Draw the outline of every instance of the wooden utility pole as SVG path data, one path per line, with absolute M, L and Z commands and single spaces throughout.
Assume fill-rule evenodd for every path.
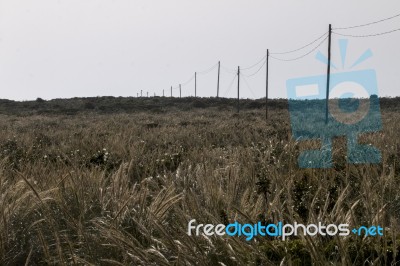
M 238 70 L 237 74 L 238 78 L 237 91 L 237 110 L 238 114 L 240 110 L 240 102 L 239 98 L 240 94 L 239 96 L 240 86 L 240 66 L 238 66 Z
M 195 72 L 195 97 L 197 97 L 197 72 Z
M 269 84 L 268 80 L 269 74 L 268 76 L 269 72 L 269 49 L 267 49 L 266 62 L 266 103 L 265 101 L 266 107 L 266 120 L 268 120 L 268 84 Z
M 325 124 L 329 123 L 328 122 L 328 109 L 329 99 L 330 81 L 330 75 L 331 57 L 331 37 L 332 29 L 331 24 L 329 24 L 329 28 L 328 45 L 328 58 L 327 75 L 326 94 L 326 105 L 325 120 Z
M 218 74 L 217 89 L 217 98 L 219 98 L 219 92 L 220 78 L 220 61 L 218 61 Z
M 180 97 L 181 99 L 181 84 L 179 84 L 179 89 Z

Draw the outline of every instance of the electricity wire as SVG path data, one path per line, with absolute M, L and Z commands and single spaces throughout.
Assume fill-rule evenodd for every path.
M 190 79 L 183 83 L 181 83 L 181 86 L 185 86 L 186 85 L 190 82 L 195 78 L 195 75 L 192 75 L 192 77 Z
M 270 55 L 273 54 L 271 55 L 284 54 L 292 53 L 298 51 L 299 51 L 313 44 L 322 38 L 329 33 L 327 32 L 324 33 L 324 34 L 315 39 L 311 42 L 299 48 L 292 50 L 284 52 L 273 52 L 271 53 L 270 51 Z
M 221 64 L 221 69 L 225 71 L 230 74 L 236 74 L 236 70 L 235 69 L 231 69 L 226 67 Z
M 326 32 L 320 36 L 309 43 L 296 49 L 282 52 L 271 52 L 269 56 L 273 59 L 281 61 L 293 61 L 298 60 L 310 54 L 323 44 L 328 37 Z M 346 34 L 334 31 L 332 33 L 340 36 L 349 37 L 361 38 L 379 36 L 389 34 L 395 32 L 400 31 L 400 27 L 392 30 L 388 31 L 371 34 L 358 35 L 356 34 Z M 395 18 L 400 17 L 400 14 L 396 14 L 396 15 L 375 21 L 368 23 L 353 26 L 345 27 L 341 27 L 333 28 L 333 30 L 344 30 L 356 28 L 364 27 L 376 24 L 390 20 Z M 322 39 L 323 39 L 318 45 L 308 52 L 300 56 L 293 58 L 288 59 L 276 57 L 273 55 L 280 55 L 293 53 L 299 51 L 308 47 L 314 44 Z M 263 67 L 266 63 L 265 59 L 266 55 L 258 61 L 249 67 L 241 68 L 242 72 L 256 67 L 261 64 L 257 70 L 251 74 L 247 74 L 241 73 L 242 76 L 248 78 L 253 76 L 257 74 Z M 220 64 L 222 70 L 230 74 L 234 74 L 235 75 L 230 84 L 224 95 L 229 92 L 237 76 L 237 73 L 235 69 L 231 69 Z M 219 63 L 217 63 L 205 70 L 197 72 L 196 73 L 201 75 L 209 73 L 217 67 Z M 180 85 L 185 86 L 194 79 L 195 75 L 193 75 L 190 79 L 185 82 Z M 246 78 L 244 78 L 247 87 L 251 90 Z M 179 89 L 179 85 L 171 88 L 174 90 Z M 255 94 L 251 91 L 253 95 Z
M 241 74 L 242 77 L 245 82 L 245 84 L 250 91 L 254 98 L 257 98 L 254 93 L 249 84 L 246 78 L 246 77 Z
M 247 74 L 241 73 L 243 75 L 247 77 L 251 77 L 257 74 L 258 72 L 259 74 L 259 72 L 263 67 L 264 66 L 266 65 L 266 61 L 264 61 L 264 62 L 255 72 L 251 74 Z
M 294 58 L 288 59 L 278 58 L 270 55 L 270 57 L 276 60 L 281 61 L 293 61 L 298 60 L 305 57 L 306 56 L 312 53 L 313 52 L 323 44 L 328 37 L 328 36 L 326 37 L 315 47 L 310 51 L 305 54 Z
M 344 30 L 356 28 L 367 26 L 368 26 L 379 23 L 389 20 L 393 19 L 400 16 L 400 14 L 399 14 L 386 18 L 376 21 L 364 24 L 358 25 L 347 27 L 343 27 L 333 28 L 333 30 Z
M 266 55 L 264 56 L 256 63 L 248 67 L 242 68 L 240 69 L 243 70 L 248 70 L 255 67 L 261 63 L 264 62 L 264 61 L 266 57 Z
M 206 74 L 210 72 L 216 68 L 218 64 L 217 62 L 216 64 L 215 64 L 211 67 L 205 70 L 196 72 L 198 74 Z
M 223 94 L 223 97 L 225 97 L 227 93 L 231 90 L 232 86 L 233 85 L 235 80 L 236 80 L 237 75 L 234 75 L 234 76 L 228 87 Z
M 340 36 L 349 37 L 362 38 L 378 36 L 389 34 L 400 30 L 400 28 L 398 28 L 396 29 L 384 32 L 377 33 L 373 34 L 360 35 L 346 34 L 345 34 L 334 32 L 333 33 Z

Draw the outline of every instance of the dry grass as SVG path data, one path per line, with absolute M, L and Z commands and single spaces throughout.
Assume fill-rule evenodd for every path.
M 399 188 L 400 142 L 398 138 L 400 114 L 384 109 L 384 132 L 365 138 L 382 150 L 383 162 L 379 165 L 347 165 L 344 159 L 345 150 L 344 139 L 335 140 L 335 168 L 326 170 L 297 169 L 297 157 L 300 150 L 314 143 L 296 143 L 290 140 L 289 117 L 287 111 L 273 110 L 268 124 L 263 120 L 264 111 L 246 111 L 240 114 L 210 108 L 183 112 L 119 114 L 79 114 L 75 116 L 47 116 L 35 115 L 24 117 L 0 115 L 0 219 L 0 264 L 19 265 L 60 264 L 117 265 L 273 265 L 299 265 L 316 264 L 351 265 L 394 264 L 400 259 L 398 238 L 400 201 Z M 279 239 L 258 236 L 250 242 L 242 238 L 191 236 L 186 235 L 187 223 L 192 219 L 205 223 L 276 221 L 314 223 L 348 223 L 355 226 L 379 224 L 385 227 L 385 237 L 297 237 L 284 242 Z

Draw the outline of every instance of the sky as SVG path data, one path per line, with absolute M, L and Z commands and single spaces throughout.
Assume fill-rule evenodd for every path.
M 323 38 L 299 51 L 287 54 L 275 54 L 281 52 L 295 50 L 313 41 L 328 31 L 328 25 L 332 23 L 333 32 L 354 35 L 367 35 L 385 32 L 400 28 L 400 16 L 395 18 L 368 26 L 342 30 L 334 29 L 369 23 L 400 14 L 400 2 L 396 0 L 382 1 L 370 0 L 356 1 L 286 0 L 282 1 L 258 0 L 62 0 L 0 0 L 0 99 L 24 100 L 104 96 L 136 96 L 142 92 L 144 96 L 163 95 L 170 96 L 170 89 L 173 85 L 173 96 L 179 96 L 178 85 L 182 84 L 182 97 L 193 96 L 195 92 L 194 73 L 208 70 L 214 66 L 208 73 L 197 74 L 197 97 L 215 97 L 217 93 L 217 61 L 221 62 L 219 97 L 237 97 L 237 79 L 236 74 L 238 66 L 242 69 L 240 79 L 240 98 L 265 98 L 266 73 L 263 59 L 268 48 L 271 54 L 269 58 L 269 98 L 287 98 L 286 82 L 290 79 L 326 74 L 326 64 L 316 59 L 316 53 L 327 54 L 328 41 Z M 400 30 L 389 34 L 363 38 L 332 35 L 332 61 L 337 67 L 331 73 L 370 69 L 375 70 L 380 96 L 399 96 L 400 72 L 400 54 L 398 50 L 400 39 Z M 342 66 L 338 40 L 348 38 L 347 58 Z M 372 57 L 353 68 L 349 67 L 369 48 L 372 53 Z M 280 61 L 274 58 L 293 59 L 304 55 L 301 59 L 290 61 Z M 257 62 L 261 63 L 250 69 L 245 69 Z

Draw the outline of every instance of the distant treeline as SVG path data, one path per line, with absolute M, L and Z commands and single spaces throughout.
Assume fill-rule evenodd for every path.
M 91 112 L 107 114 L 108 113 L 115 113 L 150 112 L 161 113 L 180 110 L 187 111 L 198 108 L 214 108 L 220 110 L 229 110 L 236 111 L 237 99 L 229 98 L 202 98 L 188 97 L 182 98 L 160 97 L 119 97 L 106 96 L 102 97 L 96 97 L 46 100 L 39 98 L 33 101 L 16 101 L 0 99 L 0 114 L 15 115 L 31 115 L 35 114 L 58 115 L 63 114 L 68 115 L 72 115 L 84 112 Z M 240 110 L 265 109 L 265 98 L 263 99 L 240 99 Z M 400 96 L 393 98 L 380 98 L 380 103 L 381 109 L 396 109 L 400 108 Z M 268 105 L 269 109 L 288 109 L 288 99 L 268 99 Z M 310 104 L 320 104 L 325 100 L 310 100 Z

